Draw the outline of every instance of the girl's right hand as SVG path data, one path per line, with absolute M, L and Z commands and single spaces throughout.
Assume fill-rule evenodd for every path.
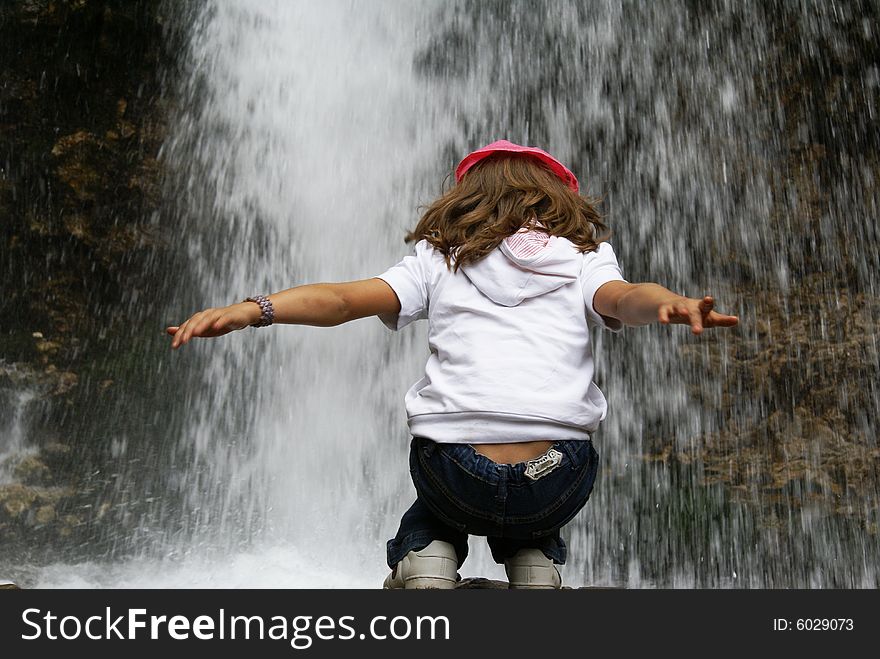
M 171 348 L 176 349 L 188 342 L 192 337 L 217 337 L 249 326 L 259 321 L 261 314 L 260 306 L 252 302 L 243 302 L 220 308 L 209 308 L 195 314 L 179 326 L 168 326 L 165 332 L 174 337 Z

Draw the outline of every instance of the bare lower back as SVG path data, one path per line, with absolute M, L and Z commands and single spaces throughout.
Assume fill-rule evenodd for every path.
M 545 440 L 498 444 L 471 444 L 476 451 L 494 462 L 502 464 L 514 464 L 534 459 L 552 448 L 553 442 Z

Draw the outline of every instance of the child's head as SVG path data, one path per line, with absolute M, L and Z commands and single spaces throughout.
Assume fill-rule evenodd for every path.
M 608 239 L 610 232 L 596 209 L 596 200 L 578 195 L 576 178 L 548 154 L 549 163 L 530 154 L 503 150 L 482 157 L 472 165 L 465 159 L 459 167 L 460 180 L 430 205 L 413 231 L 406 236 L 407 241 L 425 239 L 446 256 L 447 264 L 457 270 L 460 266 L 478 261 L 498 246 L 502 240 L 524 227 L 539 225 L 549 234 L 567 238 L 583 252 L 595 250 L 600 242 Z

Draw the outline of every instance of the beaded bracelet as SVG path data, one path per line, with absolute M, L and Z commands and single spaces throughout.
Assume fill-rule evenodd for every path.
M 275 315 L 274 308 L 271 302 L 266 296 L 260 295 L 245 298 L 244 302 L 253 302 L 259 305 L 261 310 L 261 315 L 259 321 L 250 325 L 253 327 L 264 327 L 273 324 Z

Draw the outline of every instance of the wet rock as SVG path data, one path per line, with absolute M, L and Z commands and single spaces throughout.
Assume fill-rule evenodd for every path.
M 158 201 L 161 171 L 155 156 L 167 133 L 159 92 L 164 43 L 160 2 L 144 0 L 123 3 L 89 0 L 70 2 L 15 0 L 4 4 L 0 24 L 0 58 L 5 63 L 0 76 L 0 134 L 10 153 L 0 180 L 0 215 L 3 219 L 5 251 L 9 247 L 11 261 L 0 259 L 11 293 L 3 301 L 5 314 L 0 314 L 0 332 L 5 336 L 23 329 L 26 319 L 52 329 L 52 342 L 64 346 L 50 359 L 63 372 L 75 373 L 94 356 L 82 351 L 64 350 L 66 336 L 88 336 L 96 305 L 120 305 L 118 284 L 156 258 L 149 254 L 132 256 L 132 251 L 162 247 L 144 230 Z M 103 136 L 112 131 L 117 137 L 113 145 Z M 52 344 L 38 344 L 37 349 L 52 352 Z M 58 391 L 70 391 L 70 378 Z
M 690 388 L 690 394 L 721 418 L 720 429 L 696 438 L 685 451 L 660 438 L 653 439 L 647 459 L 666 462 L 674 459 L 685 464 L 700 465 L 705 485 L 721 484 L 731 489 L 733 497 L 770 506 L 781 504 L 797 507 L 816 504 L 838 513 L 866 520 L 879 513 L 876 493 L 880 488 L 880 449 L 865 413 L 875 407 L 874 390 L 865 384 L 875 380 L 880 364 L 874 328 L 880 323 L 880 297 L 840 290 L 835 296 L 828 295 L 825 281 L 831 274 L 807 276 L 792 287 L 790 294 L 798 308 L 786 310 L 772 298 L 756 299 L 753 318 L 759 319 L 749 332 L 733 332 L 716 342 L 687 344 L 679 352 L 694 373 L 705 369 L 707 364 L 725 364 L 730 374 L 720 379 L 720 392 L 706 390 L 701 381 Z M 713 409 L 722 400 L 722 409 Z
M 87 131 L 81 130 L 72 134 L 64 136 L 57 140 L 51 150 L 52 155 L 58 157 L 76 156 L 88 147 L 99 149 L 103 148 L 103 143 L 93 134 Z
M 105 502 L 98 506 L 95 516 L 95 521 L 100 521 L 104 519 L 112 509 L 111 503 Z
M 39 238 L 53 237 L 59 234 L 59 224 L 54 217 L 31 210 L 24 215 L 28 231 Z
M 29 486 L 18 483 L 14 483 L 0 486 L 0 509 L 8 518 L 28 521 L 34 517 L 39 509 L 45 506 L 53 506 L 63 499 L 72 495 L 73 491 L 68 488 L 54 487 L 41 487 Z
M 509 585 L 507 581 L 495 580 L 482 577 L 473 577 L 463 579 L 456 584 L 455 589 L 494 589 L 509 590 Z M 598 590 L 602 590 L 619 589 L 616 587 L 610 586 L 586 586 L 579 589 Z M 567 590 L 572 588 L 563 584 L 562 589 Z
M 693 373 L 719 363 L 725 370 L 718 391 L 706 391 L 703 383 L 694 381 L 689 393 L 701 404 L 714 429 L 696 437 L 684 450 L 667 438 L 651 438 L 648 460 L 693 464 L 705 484 L 722 484 L 735 498 L 763 508 L 762 517 L 770 523 L 776 512 L 801 508 L 852 517 L 868 531 L 876 527 L 880 473 L 875 419 L 877 411 L 876 383 L 880 372 L 876 328 L 880 322 L 880 299 L 876 294 L 876 230 L 864 217 L 873 217 L 880 166 L 876 146 L 878 120 L 871 104 L 855 100 L 851 82 L 862 79 L 878 52 L 877 40 L 862 35 L 860 11 L 841 17 L 834 27 L 850 37 L 853 48 L 832 47 L 832 32 L 803 36 L 778 16 L 767 17 L 774 33 L 767 66 L 777 74 L 754 76 L 758 99 L 777 110 L 780 126 L 764 136 L 768 156 L 748 161 L 763 172 L 772 191 L 769 213 L 768 247 L 757 268 L 742 261 L 741 253 L 719 254 L 719 261 L 742 264 L 743 281 L 729 274 L 740 300 L 748 300 L 741 327 L 710 346 L 686 345 L 681 354 Z M 810 10 L 821 16 L 824 10 L 817 6 Z M 834 190 L 846 189 L 836 200 Z
M 69 465 L 71 453 L 71 447 L 65 444 L 56 441 L 52 441 L 42 447 L 40 451 L 40 458 L 48 467 L 52 472 L 63 473 Z
M 117 124 L 118 133 L 121 138 L 126 139 L 133 137 L 137 132 L 135 127 L 133 123 L 125 120 L 120 120 Z
M 38 499 L 39 495 L 36 489 L 17 484 L 0 486 L 0 504 L 7 514 L 13 518 L 17 518 L 23 515 L 33 504 Z
M 54 341 L 44 340 L 39 340 L 36 344 L 36 348 L 39 352 L 44 353 L 55 353 L 61 347 L 60 343 Z
M 78 213 L 72 213 L 64 217 L 64 226 L 68 233 L 79 240 L 88 241 L 91 231 L 91 227 L 87 215 Z
M 57 167 L 57 172 L 59 179 L 68 185 L 77 199 L 82 202 L 94 202 L 102 189 L 106 186 L 106 182 L 101 173 L 92 167 L 80 161 L 71 160 Z
M 141 161 L 132 175 L 129 179 L 128 184 L 131 189 L 139 192 L 144 195 L 144 198 L 153 203 L 158 203 L 160 198 L 160 193 L 161 167 L 156 159 L 147 157 Z
M 45 505 L 38 509 L 35 514 L 35 520 L 38 524 L 43 525 L 48 524 L 55 520 L 56 516 L 55 508 L 50 505 Z
M 503 581 L 495 580 L 479 577 L 472 578 L 466 578 L 457 583 L 455 587 L 457 589 L 508 589 L 508 583 Z
M 13 477 L 18 481 L 25 485 L 44 485 L 51 484 L 52 480 L 51 472 L 49 468 L 41 459 L 36 456 L 27 456 L 20 460 L 17 465 L 13 468 Z
M 58 531 L 58 535 L 63 538 L 67 538 L 71 536 L 76 532 L 77 528 L 83 525 L 83 520 L 76 515 L 69 514 L 64 516 L 60 521 L 60 527 Z
M 55 379 L 52 394 L 56 396 L 60 396 L 66 394 L 78 384 L 78 376 L 75 372 L 67 371 L 58 373 Z

